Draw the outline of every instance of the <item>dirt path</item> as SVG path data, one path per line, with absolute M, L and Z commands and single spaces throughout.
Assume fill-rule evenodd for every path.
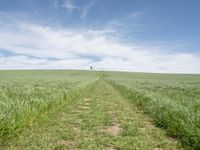
M 129 101 L 120 95 L 113 87 L 103 80 L 99 80 L 95 86 L 86 96 L 79 100 L 74 101 L 73 104 L 64 107 L 63 109 L 56 113 L 50 114 L 22 131 L 18 136 L 8 142 L 6 146 L 2 147 L 2 149 L 22 150 L 24 149 L 29 150 L 65 150 L 69 149 L 92 150 L 154 150 L 165 150 L 181 149 L 177 141 L 166 136 L 164 131 L 155 127 L 150 119 L 139 110 Z

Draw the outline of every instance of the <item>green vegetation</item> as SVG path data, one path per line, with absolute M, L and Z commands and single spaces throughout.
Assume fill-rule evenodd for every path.
M 99 150 L 106 149 L 155 150 L 164 149 L 168 150 L 177 149 L 200 149 L 200 75 L 194 75 L 149 74 L 142 73 L 112 72 L 78 71 L 45 70 L 47 71 L 31 70 L 33 71 L 0 71 L 0 141 L 1 139 L 0 149 L 9 150 L 28 150 L 51 150 L 74 149 Z M 163 128 L 155 127 L 158 126 Z
M 95 73 L 80 71 L 38 71 L 1 71 L 0 76 L 0 142 L 2 142 L 6 137 L 15 134 L 19 130 L 30 123 L 42 114 L 47 112 L 51 110 L 57 109 L 64 104 L 69 101 L 81 95 L 86 87 L 97 79 Z
M 138 150 L 166 149 L 171 150 L 181 149 L 179 144 L 175 141 L 170 139 L 165 136 L 165 132 L 158 128 L 154 127 L 152 121 L 131 103 L 125 99 L 110 85 L 106 82 L 100 79 L 99 81 L 95 83 L 85 95 L 79 99 L 73 100 L 70 105 L 66 105 L 61 109 L 47 115 L 27 128 L 26 128 L 14 139 L 7 141 L 1 149 L 8 150 L 59 150 L 73 149 L 82 150 L 110 150 L 115 149 Z
M 131 73 L 109 73 L 109 79 L 112 84 L 125 96 L 135 103 L 153 118 L 158 126 L 165 128 L 170 136 L 180 139 L 184 145 L 190 146 L 194 149 L 200 149 L 200 75 L 187 75 L 153 74 Z

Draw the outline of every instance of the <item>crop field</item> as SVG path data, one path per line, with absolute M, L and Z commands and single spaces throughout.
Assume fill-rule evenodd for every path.
M 72 99 L 80 95 L 87 86 L 87 85 L 92 83 L 96 80 L 96 76 L 95 76 L 90 73 L 84 72 L 78 73 L 80 72 L 66 71 L 68 72 L 62 71 L 57 72 L 55 71 L 2 71 L 0 74 L 0 127 L 0 138 L 2 141 L 4 137 L 14 134 L 16 130 L 20 129 L 28 123 L 42 114 L 50 110 L 63 105 L 68 99 Z
M 196 150 L 200 149 L 200 75 L 153 74 L 141 73 L 115 72 L 82 71 L 62 70 L 30 70 L 28 71 L 0 71 L 0 149 L 5 150 L 64 150 L 69 149 L 104 150 L 164 150 L 187 149 Z
M 123 95 L 132 101 L 138 106 L 151 116 L 154 120 L 157 126 L 161 127 L 166 129 L 168 134 L 173 137 L 181 140 L 183 144 L 191 146 L 194 149 L 200 149 L 200 75 L 165 75 L 159 74 L 123 73 L 110 73 L 109 79 L 115 87 L 121 91 Z

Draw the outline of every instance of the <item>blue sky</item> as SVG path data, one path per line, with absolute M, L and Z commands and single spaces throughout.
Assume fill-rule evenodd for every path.
M 123 0 L 27 0 L 0 0 L 0 69 L 87 69 L 92 64 L 96 69 L 111 70 L 139 71 L 146 72 L 161 72 L 184 73 L 200 73 L 200 8 L 200 1 L 196 0 Z

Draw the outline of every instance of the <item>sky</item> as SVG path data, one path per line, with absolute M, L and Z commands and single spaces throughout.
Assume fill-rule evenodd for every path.
M 9 69 L 89 69 L 91 65 L 95 70 L 106 70 L 144 72 L 167 73 L 200 73 L 200 0 L 96 0 L 0 0 L 0 70 Z

